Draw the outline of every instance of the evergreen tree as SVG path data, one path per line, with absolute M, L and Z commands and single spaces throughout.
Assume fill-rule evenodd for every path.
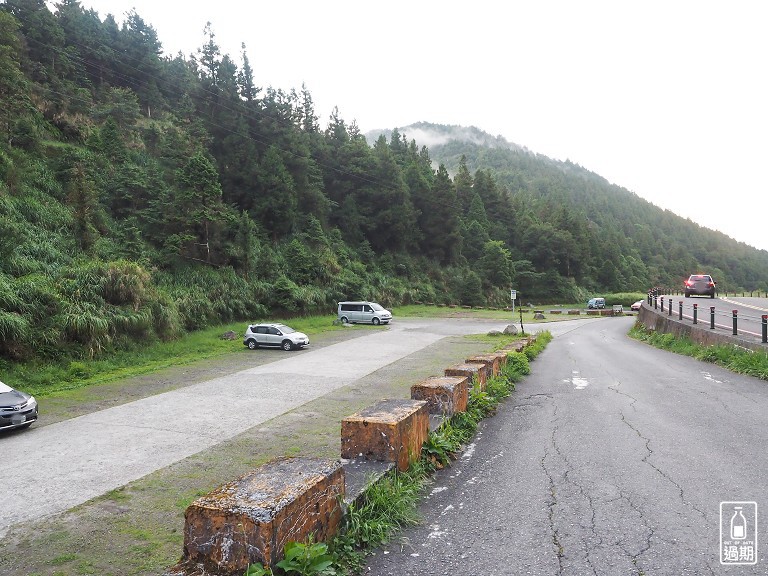
M 512 259 L 511 254 L 502 241 L 494 240 L 490 240 L 484 244 L 483 250 L 483 254 L 479 261 L 479 267 L 484 285 L 488 288 L 497 288 L 506 289 L 511 287 L 512 279 Z
M 212 261 L 212 248 L 211 243 L 212 227 L 215 223 L 223 221 L 226 212 L 221 201 L 222 193 L 214 163 L 202 153 L 198 151 L 177 173 L 177 184 L 173 214 L 180 229 L 182 247 L 190 257 L 208 262 Z
M 253 69 L 252 69 L 247 55 L 245 43 L 241 43 L 241 52 L 242 66 L 238 74 L 237 79 L 240 95 L 246 102 L 252 102 L 256 99 L 259 92 L 259 89 L 255 87 L 254 82 Z
M 283 162 L 279 149 L 272 145 L 260 163 L 258 181 L 257 196 L 254 202 L 255 210 L 259 220 L 274 240 L 288 235 L 293 231 L 296 220 L 298 204 L 295 185 Z
M 414 203 L 419 212 L 418 225 L 422 233 L 420 244 L 424 254 L 444 264 L 454 262 L 460 253 L 461 245 L 460 225 L 455 191 L 445 166 L 441 164 L 431 184 L 423 179 L 417 179 L 418 169 L 415 165 L 411 167 L 409 181 L 411 190 L 414 194 Z
M 98 196 L 93 181 L 88 177 L 84 164 L 78 163 L 72 168 L 67 193 L 67 201 L 72 211 L 74 227 L 73 233 L 83 251 L 88 252 L 94 245 L 98 237 L 98 231 L 96 227 L 96 217 L 98 209 Z
M 30 99 L 28 83 L 20 68 L 20 62 L 21 46 L 18 33 L 18 22 L 9 14 L 0 10 L 0 130 L 2 130 L 3 138 L 9 146 L 13 145 L 16 122 L 22 116 L 29 116 L 35 112 Z
M 465 215 L 468 210 L 473 196 L 473 179 L 467 167 L 466 158 L 463 154 L 458 165 L 457 173 L 454 179 L 454 185 L 456 189 L 456 193 L 458 200 L 458 205 L 461 215 Z

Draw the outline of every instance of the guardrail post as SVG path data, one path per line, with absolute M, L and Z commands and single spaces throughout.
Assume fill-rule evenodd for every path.
M 664 296 L 662 296 L 660 300 L 661 300 L 661 312 L 663 313 L 665 309 L 664 306 Z
M 673 301 L 674 300 L 670 299 L 668 305 L 668 315 L 671 316 L 673 312 Z
M 733 309 L 732 313 L 733 317 L 733 335 L 737 335 L 738 334 L 737 327 L 737 318 L 738 310 Z
M 683 318 L 683 302 L 681 299 L 679 302 L 679 320 L 682 320 Z
M 715 328 L 715 306 L 711 306 L 710 309 L 710 329 L 714 330 Z
M 697 324 L 697 319 L 698 305 L 699 304 L 695 303 L 693 305 L 693 324 Z
M 654 302 L 653 300 L 654 309 L 658 309 L 658 298 L 655 294 L 654 297 Z
M 762 343 L 768 343 L 768 315 L 762 315 Z

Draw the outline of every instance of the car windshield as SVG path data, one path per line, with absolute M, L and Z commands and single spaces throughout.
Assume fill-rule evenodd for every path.
M 376 311 L 381 311 L 385 309 L 377 303 L 371 303 L 372 308 Z
M 1 382 L 0 383 L 0 393 L 4 393 L 11 392 L 13 389 L 10 387 Z
M 295 330 L 285 325 L 281 325 L 277 328 L 284 334 L 289 334 L 295 332 Z

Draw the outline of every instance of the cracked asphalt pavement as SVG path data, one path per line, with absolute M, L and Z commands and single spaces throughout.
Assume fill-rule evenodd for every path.
M 437 473 L 421 506 L 424 524 L 407 530 L 368 560 L 368 573 L 379 575 L 437 575 L 458 573 L 492 575 L 656 575 L 767 574 L 764 538 L 768 525 L 761 516 L 768 492 L 768 425 L 768 383 L 686 357 L 678 356 L 632 340 L 626 335 L 634 319 L 610 319 L 574 325 L 568 333 L 560 333 L 533 364 L 533 374 L 525 379 L 496 415 L 482 422 L 478 435 L 451 467 Z M 757 565 L 727 566 L 720 564 L 720 503 L 724 501 L 757 501 Z

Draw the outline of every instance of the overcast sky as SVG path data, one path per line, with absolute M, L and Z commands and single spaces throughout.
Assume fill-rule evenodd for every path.
M 768 3 L 761 0 L 724 2 L 676 0 L 638 2 L 551 0 L 477 0 L 473 1 L 391 0 L 384 2 L 316 0 L 182 2 L 174 0 L 81 0 L 81 5 L 95 9 L 103 19 L 110 12 L 121 22 L 131 7 L 155 29 L 167 55 L 194 54 L 204 41 L 203 28 L 210 21 L 220 49 L 240 63 L 240 43 L 245 43 L 257 86 L 299 90 L 304 83 L 311 93 L 323 129 L 335 105 L 346 122 L 356 120 L 362 131 L 403 126 L 420 121 L 476 127 L 553 158 L 575 162 L 663 208 L 768 251 L 768 193 L 765 174 L 768 157 Z

